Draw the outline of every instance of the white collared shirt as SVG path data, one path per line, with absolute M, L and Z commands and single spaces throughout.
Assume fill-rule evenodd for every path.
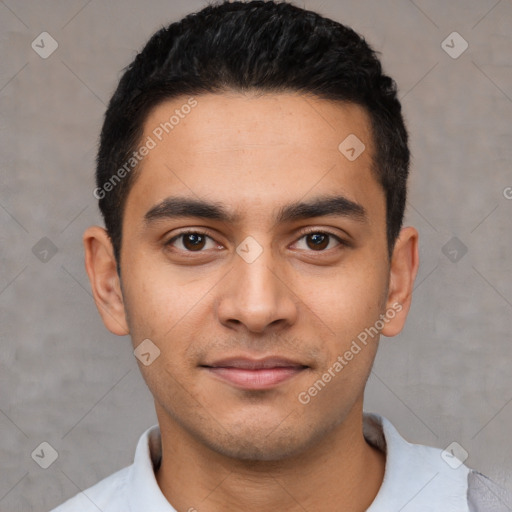
M 364 435 L 368 442 L 386 453 L 385 475 L 380 490 L 367 512 L 504 512 L 512 510 L 507 505 L 505 492 L 485 476 L 470 469 L 439 449 L 407 442 L 387 419 L 376 414 L 364 413 L 363 420 Z M 144 432 L 138 441 L 133 464 L 124 468 L 70 499 L 51 512 L 176 512 L 162 493 L 155 478 L 154 469 L 161 459 L 161 442 L 159 426 L 155 425 Z

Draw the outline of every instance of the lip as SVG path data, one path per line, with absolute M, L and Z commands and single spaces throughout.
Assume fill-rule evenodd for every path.
M 308 368 L 307 366 L 287 358 L 271 356 L 259 359 L 244 357 L 233 357 L 220 360 L 201 366 L 214 376 L 237 387 L 250 390 L 259 390 L 270 389 L 292 378 Z

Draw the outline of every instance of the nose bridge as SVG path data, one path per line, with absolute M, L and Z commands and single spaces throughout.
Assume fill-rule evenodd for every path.
M 222 291 L 222 295 L 218 307 L 219 320 L 226 324 L 234 324 L 243 323 L 249 330 L 261 332 L 271 324 L 281 323 L 285 324 L 294 323 L 296 316 L 296 306 L 290 287 L 283 282 L 283 276 L 279 276 L 280 263 L 276 261 L 270 243 L 264 246 L 251 237 L 247 237 L 237 248 L 237 252 L 233 260 L 233 269 Z

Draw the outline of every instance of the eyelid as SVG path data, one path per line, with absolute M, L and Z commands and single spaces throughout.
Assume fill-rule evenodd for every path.
M 187 228 L 182 231 L 176 234 L 164 243 L 164 246 L 172 245 L 179 238 L 188 234 L 198 234 L 208 238 L 215 242 L 218 245 L 222 245 L 206 230 L 202 228 Z M 187 252 L 193 252 L 192 250 Z M 196 251 L 199 252 L 204 252 L 202 251 Z
M 333 238 L 342 246 L 350 246 L 349 242 L 337 234 L 328 229 L 316 227 L 308 227 L 300 230 L 299 235 L 294 244 L 304 237 L 310 234 L 324 234 L 329 236 Z M 325 250 L 323 251 L 310 251 L 312 252 L 316 252 L 320 253 L 325 252 L 329 252 Z
M 186 228 L 182 231 L 181 231 L 173 236 L 168 242 L 177 238 L 180 236 L 190 234 L 199 234 L 205 236 L 211 236 L 208 231 L 201 228 Z
M 297 237 L 293 243 L 293 245 L 309 234 L 324 234 L 334 238 L 340 246 L 349 246 L 350 244 L 344 239 L 330 230 L 328 229 L 316 227 L 308 227 L 300 230 Z M 221 245 L 205 228 L 185 228 L 184 230 L 176 234 L 163 244 L 166 246 L 172 246 L 179 238 L 188 234 L 198 234 L 210 239 L 217 245 Z M 178 249 L 181 252 L 186 252 L 192 254 L 199 254 L 206 251 L 205 250 L 195 251 L 185 251 Z M 328 250 L 324 250 L 322 251 L 310 251 L 320 253 L 330 251 Z

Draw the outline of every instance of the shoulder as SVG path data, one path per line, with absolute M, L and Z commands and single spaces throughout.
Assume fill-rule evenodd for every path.
M 472 469 L 468 476 L 468 504 L 470 512 L 509 512 L 512 508 L 512 498 L 505 489 L 501 488 L 500 486 L 484 475 Z
M 450 446 L 443 450 L 439 448 L 407 442 L 386 418 L 377 414 L 364 413 L 364 433 L 367 441 L 386 453 L 386 466 L 383 484 L 374 502 L 367 512 L 378 512 L 392 510 L 398 510 L 420 512 L 429 512 L 433 510 L 442 510 L 446 512 L 512 512 L 510 496 L 494 482 L 482 474 L 466 466 L 463 462 L 466 458 L 464 453 L 457 454 L 457 446 Z
M 129 495 L 126 491 L 128 477 L 132 466 L 128 466 L 116 472 L 97 483 L 93 486 L 79 493 L 50 512 L 98 512 L 99 509 L 103 512 L 125 512 L 130 509 L 125 501 L 125 496 Z
M 135 450 L 134 463 L 112 474 L 91 487 L 79 493 L 50 512 L 127 512 L 131 510 L 160 509 L 168 510 L 169 504 L 161 492 L 155 477 L 154 468 L 159 461 L 161 454 L 161 439 L 158 425 L 154 425 L 146 430 L 140 437 Z

